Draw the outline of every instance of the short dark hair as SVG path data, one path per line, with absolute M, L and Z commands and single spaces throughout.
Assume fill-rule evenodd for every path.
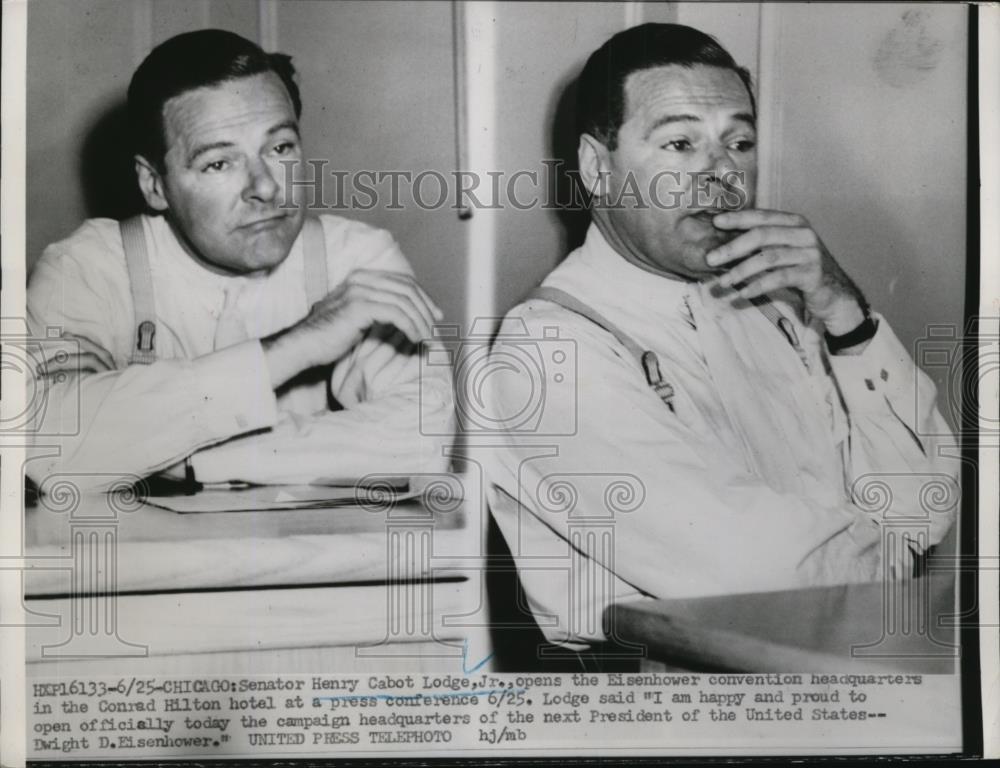
M 127 110 L 134 151 L 163 171 L 166 148 L 162 109 L 168 100 L 190 90 L 214 86 L 240 78 L 273 71 L 280 78 L 292 101 L 297 119 L 301 114 L 301 101 L 291 57 L 280 53 L 266 53 L 256 44 L 234 33 L 217 29 L 207 29 L 180 34 L 158 45 L 142 62 L 132 77 L 127 94 Z
M 590 56 L 577 82 L 577 120 L 578 134 L 591 134 L 612 150 L 616 147 L 618 131 L 624 121 L 625 105 L 625 81 L 634 72 L 655 67 L 674 64 L 686 67 L 704 64 L 734 71 L 747 88 L 755 115 L 756 109 L 749 70 L 738 65 L 729 53 L 712 37 L 696 29 L 678 24 L 647 23 L 616 33 Z

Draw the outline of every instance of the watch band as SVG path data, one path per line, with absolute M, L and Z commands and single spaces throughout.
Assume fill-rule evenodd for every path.
M 825 331 L 824 335 L 829 353 L 835 354 L 843 350 L 870 340 L 877 333 L 877 324 L 866 309 L 864 320 L 856 327 L 843 335 L 833 335 Z

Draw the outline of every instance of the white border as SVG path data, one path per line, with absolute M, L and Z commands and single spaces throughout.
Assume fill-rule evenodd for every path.
M 983 328 L 984 334 L 996 334 L 1000 327 L 1000 157 L 1000 5 L 979 5 L 979 78 L 980 210 L 980 318 L 993 318 L 989 326 Z M 979 517 L 979 602 L 981 687 L 984 737 L 983 754 L 987 757 L 1000 757 L 1000 630 L 1000 522 L 997 512 L 1000 507 L 1000 479 L 996 470 L 998 466 L 997 423 L 986 423 L 981 414 L 978 503 Z M 996 403 L 1000 395 L 997 386 L 1000 379 L 997 360 L 988 358 L 991 348 L 995 355 L 997 340 L 994 336 L 993 346 L 981 345 L 979 403 Z
M 26 36 L 27 0 L 2 0 L 2 105 L 0 112 L 0 168 L 0 257 L 3 273 L 3 289 L 0 293 L 0 318 L 20 318 L 24 316 L 26 211 L 25 191 L 26 171 Z M 21 592 L 22 575 L 16 570 L 0 571 L 0 615 L 5 626 L 0 627 L 0 765 L 22 765 L 25 759 L 25 669 L 24 660 L 25 638 L 23 626 L 9 626 L 23 623 Z M 11 445 L 3 438 L 2 470 L 0 474 L 0 567 L 16 568 L 22 554 L 23 536 L 22 531 L 23 505 L 21 480 L 24 455 L 22 446 Z M 25 405 L 25 383 L 20 371 L 1 370 L 4 413 L 22 413 Z

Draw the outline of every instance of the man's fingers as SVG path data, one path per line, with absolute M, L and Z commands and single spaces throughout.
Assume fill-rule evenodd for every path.
M 410 300 L 424 315 L 430 325 L 442 318 L 443 314 L 426 292 L 421 288 L 411 276 L 401 273 L 367 270 L 355 270 L 348 279 L 354 284 L 367 286 L 378 291 L 386 291 L 396 294 L 406 295 Z
M 416 341 L 422 338 L 430 338 L 432 329 L 432 320 L 418 307 L 410 296 L 404 293 L 396 293 L 389 290 L 373 288 L 362 284 L 355 284 L 349 293 L 350 299 L 360 301 L 366 305 L 384 312 L 383 307 L 395 307 L 402 315 L 393 314 L 392 318 L 405 318 L 405 327 L 399 326 L 412 340 Z M 388 317 L 371 315 L 370 319 L 385 322 L 392 322 Z
M 713 220 L 713 225 L 720 229 L 749 229 L 764 226 L 795 227 L 808 226 L 806 219 L 799 214 L 766 209 L 745 208 L 737 211 L 728 211 L 715 216 Z
M 769 248 L 741 262 L 718 278 L 718 284 L 723 287 L 729 287 L 738 285 L 760 273 L 777 268 L 803 263 L 808 258 L 808 253 L 805 249 L 789 247 L 778 247 L 776 248 Z
M 394 302 L 372 301 L 365 304 L 368 318 L 372 322 L 378 322 L 394 326 L 415 343 L 419 343 L 422 339 L 429 338 L 430 331 L 421 327 L 414 319 L 411 314 Z
M 815 234 L 811 230 L 792 227 L 776 226 L 760 226 L 743 233 L 727 243 L 721 245 L 706 254 L 706 263 L 710 266 L 717 266 L 749 256 L 760 250 L 783 246 L 800 247 L 816 246 Z
M 416 296 L 412 292 L 383 289 L 372 291 L 372 300 L 395 305 L 405 312 L 411 319 L 416 329 L 420 334 L 420 338 L 429 338 L 432 334 L 434 319 L 428 312 L 426 305 Z
M 79 344 L 81 351 L 91 353 L 105 365 L 108 370 L 115 369 L 115 364 L 112 355 L 100 345 L 85 336 L 73 334 L 67 334 L 67 337 L 73 340 Z
M 434 322 L 441 320 L 443 318 L 443 314 L 427 293 L 415 281 L 410 280 L 407 286 L 410 295 L 427 316 L 429 324 L 433 326 Z
M 783 288 L 798 287 L 804 278 L 805 269 L 802 265 L 783 268 L 761 274 L 747 282 L 738 292 L 741 297 L 748 300 L 762 296 Z
M 426 291 L 410 276 L 397 273 L 387 273 L 387 278 L 411 297 L 414 302 L 423 309 L 431 326 L 443 318 L 443 313 Z
M 65 334 L 62 337 L 44 342 L 41 346 L 43 361 L 42 365 L 49 367 L 54 364 L 60 364 L 66 360 L 84 354 L 90 355 L 100 362 L 103 370 L 111 370 L 116 367 L 110 353 L 102 347 L 84 336 Z
M 37 373 L 42 376 L 52 376 L 58 373 L 101 373 L 114 369 L 105 363 L 99 356 L 89 353 L 58 355 L 38 366 Z

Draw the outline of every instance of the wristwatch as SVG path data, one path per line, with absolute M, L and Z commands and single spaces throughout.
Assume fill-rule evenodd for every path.
M 864 317 L 863 321 L 853 329 L 845 334 L 835 335 L 825 331 L 824 335 L 828 349 L 831 354 L 836 354 L 841 351 L 868 341 L 877 333 L 877 324 L 870 314 L 869 307 L 863 307 Z

